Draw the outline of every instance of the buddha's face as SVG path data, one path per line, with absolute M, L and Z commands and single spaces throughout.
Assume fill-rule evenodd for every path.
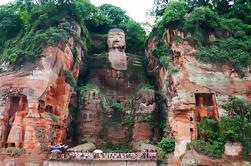
M 109 31 L 108 36 L 107 42 L 109 50 L 116 49 L 120 49 L 125 50 L 126 45 L 125 40 L 125 34 L 122 32 L 110 32 Z

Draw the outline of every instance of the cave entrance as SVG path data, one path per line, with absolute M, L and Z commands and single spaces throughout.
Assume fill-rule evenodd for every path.
M 215 101 L 214 94 L 212 93 L 196 93 L 195 96 L 196 104 L 197 108 L 199 106 L 213 106 L 215 105 Z
M 53 113 L 53 107 L 50 105 L 46 105 L 46 107 L 45 111 L 48 112 Z
M 20 100 L 20 96 L 11 96 L 10 99 L 10 108 L 9 117 L 11 117 L 18 111 L 19 107 Z
M 10 101 L 9 104 L 10 102 L 9 118 L 10 118 L 18 111 L 23 111 L 27 109 L 28 104 L 27 97 L 23 95 L 19 95 L 21 96 L 11 96 L 9 97 Z
M 196 111 L 198 116 L 198 120 L 202 120 L 205 116 L 209 116 L 209 118 L 210 118 L 218 120 L 218 115 L 217 108 L 216 104 L 215 95 L 214 93 L 196 93 L 195 95 L 196 107 Z
M 24 111 L 27 110 L 28 105 L 28 101 L 26 96 L 24 95 L 17 95 L 13 96 L 9 96 L 9 117 L 7 129 L 6 139 L 8 139 L 10 132 L 10 131 L 15 120 L 15 116 L 16 112 L 20 111 Z M 15 146 L 15 144 L 11 144 L 10 146 Z

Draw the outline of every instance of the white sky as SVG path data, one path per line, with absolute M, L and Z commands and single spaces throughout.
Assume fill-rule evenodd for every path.
M 146 22 L 150 22 L 149 18 L 146 17 L 146 12 L 152 8 L 152 5 L 154 0 L 91 0 L 92 4 L 93 4 L 96 6 L 100 6 L 101 4 L 108 3 L 113 5 L 116 6 L 120 7 L 122 9 L 127 11 L 127 15 L 131 17 L 134 20 L 141 23 Z
M 134 20 L 141 23 L 146 22 L 152 22 L 154 21 L 150 21 L 149 18 L 146 17 L 146 14 L 147 10 L 151 9 L 153 2 L 153 0 L 91 0 L 91 3 L 95 5 L 96 6 L 100 6 L 101 4 L 108 3 L 119 7 L 122 9 L 127 11 L 127 15 L 128 15 Z M 5 4 L 14 0 L 0 0 L 0 5 Z

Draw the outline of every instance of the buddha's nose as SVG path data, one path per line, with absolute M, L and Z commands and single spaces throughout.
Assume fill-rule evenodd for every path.
M 118 37 L 116 35 L 114 38 L 115 41 L 118 41 Z

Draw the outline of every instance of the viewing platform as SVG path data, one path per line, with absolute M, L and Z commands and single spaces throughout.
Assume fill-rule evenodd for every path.
M 154 160 L 129 160 L 125 159 L 109 160 L 101 160 L 97 159 L 89 160 L 84 160 L 74 159 L 72 160 L 48 160 L 43 163 L 43 166 L 59 166 L 57 165 L 64 166 L 157 166 L 157 162 Z

